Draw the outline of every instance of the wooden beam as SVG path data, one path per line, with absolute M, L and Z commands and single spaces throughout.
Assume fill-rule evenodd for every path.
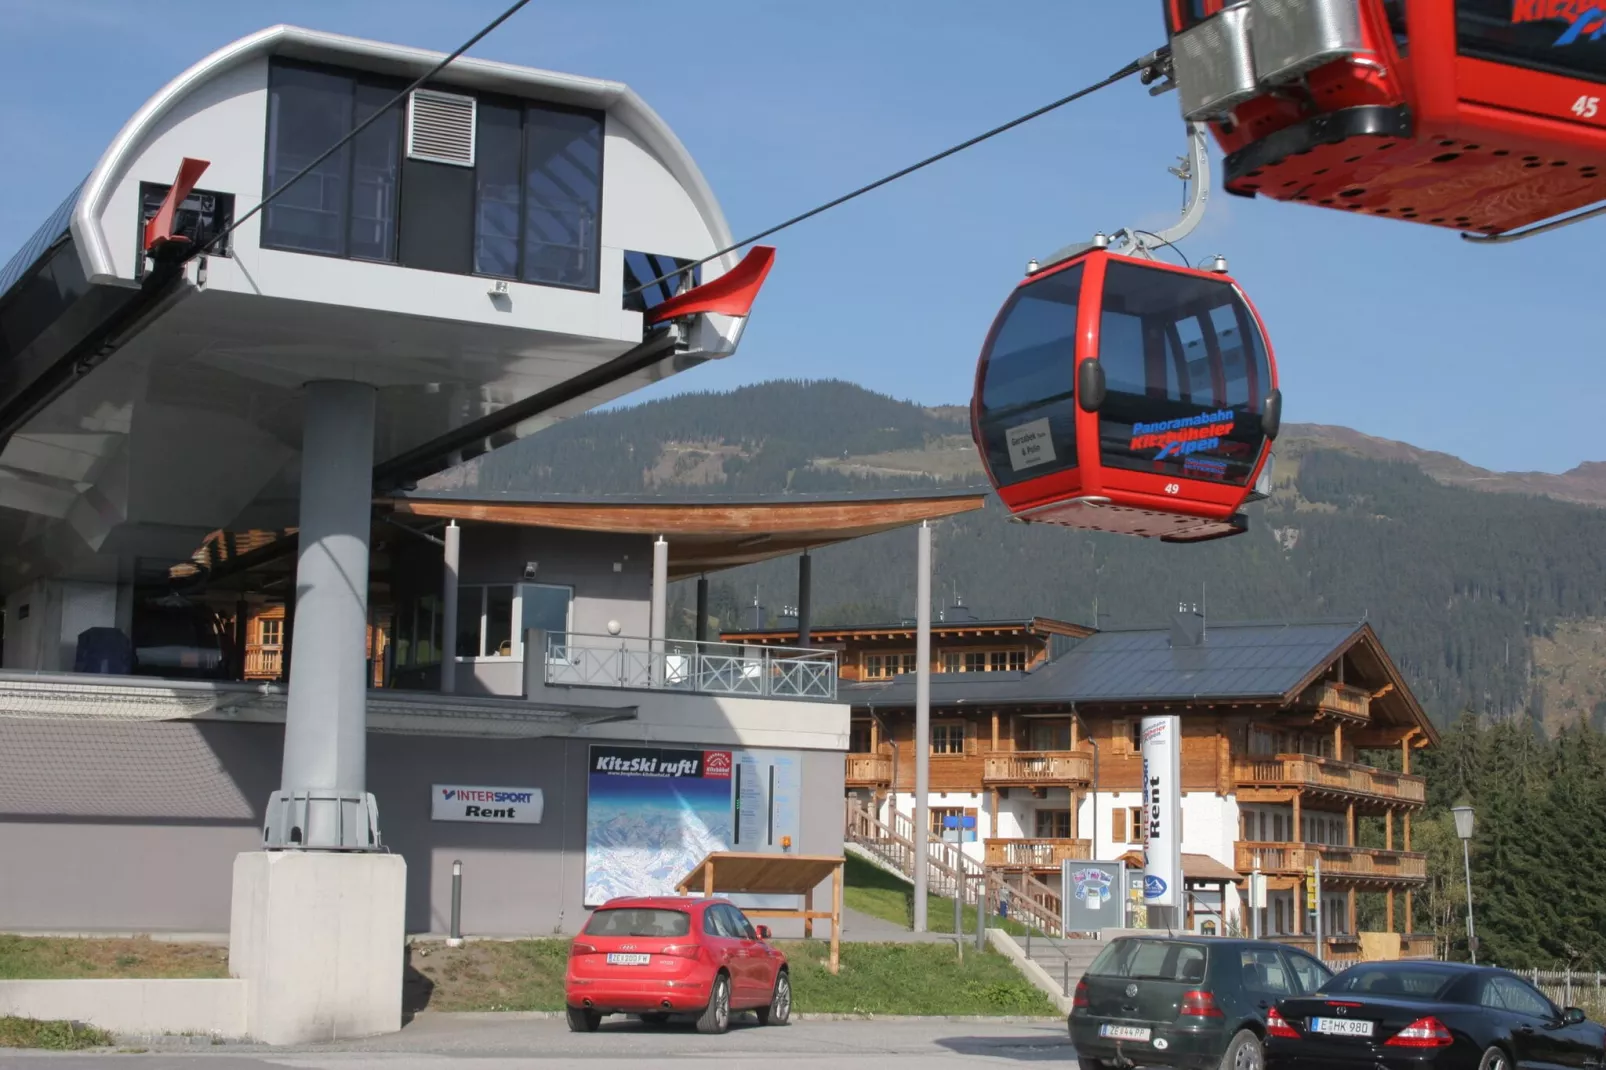
M 1395 917 L 1396 895 L 1394 888 L 1390 888 L 1386 894 L 1386 923 L 1385 930 L 1391 933 L 1395 931 Z
M 999 713 L 996 709 L 991 712 L 991 744 L 994 751 L 999 750 L 1000 738 L 1000 720 Z
M 1391 808 L 1385 812 L 1385 849 L 1392 851 L 1394 848 L 1394 810 Z
M 844 864 L 838 864 L 832 871 L 832 927 L 829 958 L 829 971 L 835 976 L 839 971 L 840 944 L 843 908 L 844 873 Z M 1351 897 L 1353 917 L 1353 890 Z
M 1413 903 L 1413 893 L 1410 889 L 1405 892 L 1405 914 L 1401 931 L 1405 933 L 1409 933 L 1413 931 L 1414 922 Z
M 1410 811 L 1406 811 L 1403 815 L 1403 849 L 1409 853 L 1412 849 L 1411 816 Z
M 1356 818 L 1355 805 L 1352 800 L 1347 807 L 1347 846 L 1353 847 L 1357 846 L 1356 835 Z
M 1357 927 L 1357 889 L 1352 884 L 1347 893 L 1347 916 L 1348 920 L 1347 931 L 1350 935 L 1356 933 Z

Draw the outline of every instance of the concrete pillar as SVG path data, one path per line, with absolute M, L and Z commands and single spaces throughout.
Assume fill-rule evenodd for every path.
M 698 642 L 707 642 L 709 638 L 709 588 L 707 576 L 703 575 L 698 577 L 696 589 L 696 630 L 695 637 Z
M 367 1036 L 400 1029 L 407 866 L 400 855 L 381 852 L 373 798 L 365 792 L 366 615 L 376 393 L 372 386 L 347 382 L 314 382 L 306 386 L 296 592 L 297 628 L 287 639 L 294 652 L 286 716 L 282 786 L 270 801 L 264 827 L 265 850 L 240 854 L 234 864 L 229 952 L 230 974 L 246 982 L 246 1024 L 249 1037 L 266 1044 L 293 1044 Z
M 668 547 L 667 541 L 660 535 L 653 544 L 653 568 L 652 573 L 650 630 L 651 648 L 651 678 L 653 686 L 661 686 L 664 679 L 664 660 L 666 652 Z
M 459 591 L 460 543 L 461 529 L 450 519 L 443 533 L 443 555 L 442 610 L 444 618 L 442 630 L 441 670 L 440 677 L 442 693 L 449 694 L 455 692 L 457 626 Z
M 917 596 L 917 646 L 915 756 L 914 858 L 913 862 L 914 902 L 913 931 L 924 932 L 927 928 L 927 903 L 929 824 L 928 807 L 930 747 L 930 629 L 931 535 L 929 524 L 924 521 L 918 532 Z M 978 924 L 986 924 L 979 916 Z
M 797 612 L 798 618 L 798 646 L 805 648 L 811 646 L 812 557 L 806 548 L 799 558 L 798 573 Z
M 376 391 L 363 383 L 323 381 L 306 385 L 298 553 L 296 576 L 296 627 L 292 640 L 294 663 L 288 694 L 280 800 L 287 802 L 287 812 L 269 814 L 269 828 L 284 839 L 269 846 L 297 845 L 312 848 L 366 847 L 374 815 L 364 811 L 366 748 L 366 614 Z M 295 798 L 306 793 L 305 808 Z

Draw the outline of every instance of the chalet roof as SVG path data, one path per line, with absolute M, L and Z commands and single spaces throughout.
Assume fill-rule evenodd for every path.
M 1032 617 L 1021 619 L 976 619 L 931 621 L 931 630 L 934 635 L 947 635 L 958 632 L 1030 631 L 1035 633 L 1082 637 L 1093 634 L 1094 628 L 1048 617 Z M 811 626 L 813 640 L 879 633 L 914 634 L 917 625 L 913 619 L 891 622 L 847 625 Z M 733 642 L 776 642 L 795 641 L 799 635 L 796 626 L 755 629 L 738 629 L 721 632 L 721 638 Z
M 1392 685 L 1387 702 L 1394 706 L 1393 718 L 1420 727 L 1430 739 L 1437 738 L 1433 727 L 1369 625 L 1363 621 L 1300 621 L 1292 622 L 1211 622 L 1202 645 L 1173 645 L 1170 627 L 1107 630 L 1079 640 L 1069 651 L 1045 665 L 1025 673 L 937 673 L 930 675 L 932 706 L 1030 707 L 1067 704 L 1140 703 L 1163 704 L 1261 700 L 1279 704 L 1290 702 L 1341 655 L 1355 647 L 1366 647 L 1364 660 Z M 908 708 L 915 703 L 915 676 L 896 676 L 889 682 L 844 686 L 839 690 L 855 707 L 875 709 Z
M 1183 701 L 1225 699 L 1282 699 L 1298 689 L 1313 670 L 1326 666 L 1365 625 L 1360 621 L 1292 623 L 1211 623 L 1203 645 L 1173 647 L 1169 629 L 1109 630 L 1090 637 L 1033 675 L 1028 691 L 1042 697 L 1079 702 L 1134 701 Z

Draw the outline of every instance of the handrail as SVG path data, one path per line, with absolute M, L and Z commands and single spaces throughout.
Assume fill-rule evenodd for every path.
M 838 676 L 837 653 L 833 650 L 780 647 L 752 648 L 730 643 L 573 633 L 548 635 L 545 683 L 556 686 L 584 686 L 683 691 L 796 699 L 834 700 L 837 696 Z

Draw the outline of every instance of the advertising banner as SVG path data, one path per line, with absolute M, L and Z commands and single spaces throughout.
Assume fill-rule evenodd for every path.
M 708 854 L 716 851 L 769 852 L 795 851 L 800 831 L 800 759 L 792 752 L 663 748 L 595 744 L 590 747 L 585 848 L 585 905 L 592 908 L 614 897 L 673 895 L 677 884 Z
M 1173 716 L 1144 716 L 1141 728 L 1141 747 L 1144 813 L 1144 901 L 1151 906 L 1176 907 L 1183 903 L 1180 832 L 1181 800 L 1180 756 L 1180 718 Z
M 1062 924 L 1065 932 L 1094 932 L 1106 928 L 1122 928 L 1125 924 L 1123 887 L 1125 883 L 1125 865 L 1119 861 L 1110 862 L 1067 860 L 1062 863 Z

